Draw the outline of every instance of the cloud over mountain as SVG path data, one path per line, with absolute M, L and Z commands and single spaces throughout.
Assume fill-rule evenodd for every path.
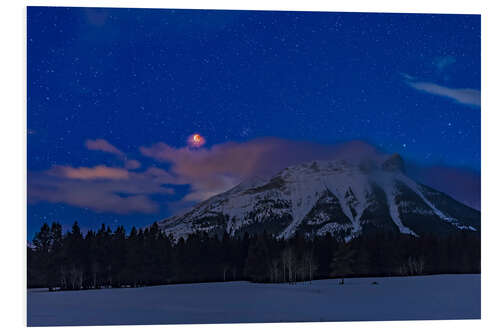
M 55 203 L 63 203 L 100 212 L 110 212 L 122 214 L 137 213 L 151 213 L 157 211 L 162 204 L 176 204 L 171 200 L 158 201 L 158 195 L 172 196 L 176 185 L 188 185 L 188 191 L 178 203 L 181 207 L 194 202 L 198 202 L 225 191 L 252 177 L 259 176 L 269 176 L 291 165 L 314 160 L 326 160 L 343 159 L 366 165 L 383 161 L 388 155 L 369 143 L 357 141 L 326 145 L 275 138 L 262 138 L 244 142 L 230 142 L 217 144 L 207 148 L 194 149 L 187 147 L 177 148 L 161 142 L 148 146 L 142 146 L 139 150 L 146 159 L 140 161 L 128 159 L 126 154 L 105 140 L 86 141 L 86 145 L 89 150 L 100 150 L 120 156 L 123 166 L 109 166 L 102 164 L 94 166 L 78 166 L 56 165 L 45 171 L 28 172 L 28 198 L 30 202 L 45 201 Z M 422 182 L 431 185 L 476 208 L 480 200 L 478 183 L 480 179 L 479 175 L 462 172 L 454 168 L 433 168 L 420 167 L 412 169 L 413 174 Z M 467 184 L 466 192 L 459 184 Z

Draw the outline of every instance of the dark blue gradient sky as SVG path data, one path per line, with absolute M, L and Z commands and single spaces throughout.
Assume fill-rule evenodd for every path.
M 478 179 L 480 167 L 480 15 L 438 15 L 175 10 L 62 8 L 28 7 L 28 239 L 45 222 L 57 221 L 69 226 L 75 219 L 86 228 L 94 228 L 100 224 L 144 226 L 188 205 L 183 199 L 201 180 L 190 174 L 182 180 L 153 179 L 151 169 L 172 172 L 173 165 L 140 149 L 162 142 L 178 156 L 186 145 L 186 138 L 193 133 L 202 133 L 207 143 L 198 153 L 211 153 L 231 141 L 240 146 L 259 138 L 274 137 L 291 142 L 307 142 L 324 145 L 353 140 L 363 140 L 386 152 L 398 152 L 408 161 L 423 166 L 447 166 Z M 117 150 L 88 149 L 88 140 L 100 139 Z M 95 176 L 96 166 L 110 167 L 109 174 Z M 137 160 L 140 168 L 124 168 L 125 160 Z M 71 198 L 80 194 L 97 198 L 87 206 L 88 198 Z M 85 175 L 70 173 L 82 167 L 87 167 Z M 121 204 L 131 207 L 127 212 L 115 207 Z M 110 193 L 113 197 L 101 197 L 93 193 Z M 142 191 L 129 191 L 127 186 L 137 186 Z M 126 178 L 128 184 L 116 183 Z

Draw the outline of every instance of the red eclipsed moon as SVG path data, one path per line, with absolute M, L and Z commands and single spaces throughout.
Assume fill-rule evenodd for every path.
M 196 133 L 189 136 L 188 141 L 189 146 L 194 147 L 201 147 L 205 142 L 205 138 L 200 135 L 201 134 Z

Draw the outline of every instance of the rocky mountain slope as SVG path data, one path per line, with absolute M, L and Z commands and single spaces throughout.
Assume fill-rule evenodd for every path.
M 462 229 L 480 231 L 480 212 L 464 205 L 447 195 L 412 180 L 404 172 L 404 163 L 400 156 L 396 154 L 379 162 L 350 162 L 346 160 L 324 161 L 315 161 L 289 167 L 270 178 L 255 178 L 245 182 L 224 193 L 215 196 L 197 205 L 186 213 L 163 220 L 159 224 L 162 229 L 179 239 L 197 231 L 205 231 L 211 234 L 221 234 L 225 231 L 234 237 L 246 232 L 255 233 L 265 230 L 277 237 L 288 238 L 297 233 L 303 233 L 309 236 L 331 234 L 336 237 L 342 237 L 347 240 L 363 232 L 383 229 L 417 236 L 426 233 L 440 234 Z

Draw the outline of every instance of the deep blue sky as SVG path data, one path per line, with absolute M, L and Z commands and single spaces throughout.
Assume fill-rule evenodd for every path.
M 444 165 L 480 171 L 480 15 L 438 15 L 177 10 L 60 8 L 28 7 L 28 196 L 34 174 L 42 175 L 57 166 L 93 168 L 99 164 L 122 169 L 123 155 L 141 162 L 140 172 L 152 166 L 168 169 L 169 165 L 144 156 L 139 149 L 161 142 L 176 148 L 185 147 L 188 135 L 199 133 L 206 138 L 206 149 L 229 141 L 244 142 L 268 136 L 289 140 L 329 144 L 356 139 L 365 140 L 388 152 L 399 152 L 405 159 L 424 165 Z M 172 213 L 172 206 L 162 204 L 153 212 L 119 213 L 94 209 L 55 199 L 50 202 L 39 198 L 28 204 L 28 239 L 45 222 L 59 221 L 67 226 L 77 219 L 84 227 L 95 227 L 101 223 L 143 226 Z M 152 201 L 176 203 L 189 191 L 189 185 L 172 185 L 175 194 L 147 194 Z M 121 151 L 122 155 L 87 149 L 84 142 L 101 138 Z

